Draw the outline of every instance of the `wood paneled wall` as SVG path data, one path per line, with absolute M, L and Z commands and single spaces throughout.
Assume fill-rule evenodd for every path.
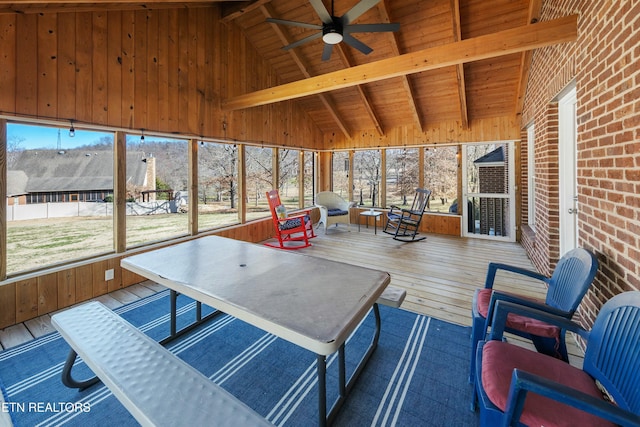
M 31 14 L 0 14 L 0 113 L 35 118 L 76 122 L 76 128 L 85 123 L 149 132 L 177 133 L 186 136 L 234 139 L 239 141 L 321 149 L 322 134 L 308 116 L 288 102 L 236 112 L 221 112 L 220 99 L 279 84 L 276 75 L 251 46 L 236 26 L 221 24 L 219 6 L 210 7 L 130 11 L 110 11 Z
M 419 232 L 424 233 L 430 233 L 454 236 L 461 236 L 461 216 L 457 215 L 439 214 L 425 213 L 420 223 Z M 356 208 L 351 210 L 351 216 L 350 216 L 352 224 L 358 224 L 362 227 L 366 226 L 368 218 L 358 215 L 363 210 Z M 381 222 L 377 225 L 379 229 L 383 229 L 386 224 L 386 215 L 382 215 Z M 370 225 L 373 226 L 373 220 L 369 220 Z
M 435 123 L 425 126 L 425 130 L 421 131 L 413 126 L 406 126 L 390 129 L 382 136 L 375 131 L 361 132 L 354 135 L 352 139 L 346 139 L 342 133 L 324 134 L 324 149 L 331 150 L 360 149 L 371 149 L 391 147 L 426 146 L 431 146 L 439 144 L 452 144 L 470 142 L 511 140 L 519 140 L 521 136 L 518 124 L 515 116 L 508 116 L 474 120 L 470 122 L 469 128 L 463 129 L 458 121 Z

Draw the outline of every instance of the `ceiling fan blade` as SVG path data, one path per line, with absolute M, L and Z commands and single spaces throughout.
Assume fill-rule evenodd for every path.
M 355 20 L 378 3 L 381 0 L 362 0 L 358 3 L 341 17 L 343 25 L 346 25 Z
M 309 0 L 310 3 L 320 18 L 322 22 L 326 24 L 334 22 L 331 16 L 331 15 L 327 10 L 322 1 L 323 0 Z
M 395 23 L 381 23 L 379 24 L 352 24 L 344 27 L 344 33 L 369 32 L 395 32 L 399 30 L 401 24 Z
M 266 21 L 272 23 L 300 27 L 321 30 L 323 26 L 315 24 L 310 24 L 302 22 L 293 21 L 285 20 L 274 18 L 267 18 Z
M 322 36 L 322 32 L 318 32 L 285 46 L 281 49 L 285 50 L 289 50 L 291 49 L 299 46 L 310 41 L 320 38 Z
M 361 52 L 366 55 L 372 52 L 372 49 L 368 46 L 347 33 L 346 33 L 344 34 L 343 35 L 343 41 Z
M 326 61 L 330 59 L 332 52 L 333 45 L 325 43 L 324 45 L 322 57 L 322 61 Z

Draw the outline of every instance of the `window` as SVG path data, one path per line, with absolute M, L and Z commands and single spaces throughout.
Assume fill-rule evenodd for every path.
M 266 192 L 273 189 L 272 158 L 272 149 L 247 146 L 245 151 L 246 157 L 246 174 L 247 196 L 246 214 L 247 220 L 267 217 L 270 216 L 269 206 L 266 197 Z
M 139 136 L 127 135 L 126 169 L 126 239 L 128 247 L 159 241 L 188 234 L 188 217 L 182 214 L 183 198 L 180 196 L 188 194 L 188 143 L 184 140 L 169 140 L 146 135 L 144 140 Z
M 278 149 L 279 163 L 279 180 L 278 187 L 281 203 L 289 210 L 300 209 L 299 190 L 300 186 L 298 173 L 299 169 L 299 151 L 290 149 Z
M 535 231 L 535 220 L 536 212 L 535 205 L 536 185 L 535 162 L 535 129 L 533 124 L 527 128 L 527 174 L 528 178 L 527 197 L 528 208 L 527 212 L 528 216 L 528 224 L 531 229 Z
M 315 185 L 315 176 L 314 172 L 315 156 L 314 152 L 308 151 L 303 152 L 304 158 L 303 172 L 304 190 L 304 202 L 303 206 L 306 207 L 312 206 L 314 203 Z
M 7 191 L 7 252 L 0 255 L 6 258 L 8 275 L 15 275 L 30 270 L 92 258 L 114 252 L 114 138 L 114 134 L 87 130 L 75 125 L 75 135 L 71 138 L 69 128 L 10 123 L 7 127 L 7 180 L 2 182 Z M 127 249 L 189 235 L 189 144 L 188 140 L 160 137 L 147 134 L 126 136 L 126 219 L 123 225 Z M 246 200 L 241 201 L 239 190 L 241 144 L 204 142 L 198 145 L 198 181 L 197 186 L 198 228 L 197 232 L 239 223 L 241 216 L 239 210 L 241 204 L 245 207 L 247 220 L 270 217 L 265 193 L 274 188 L 274 152 L 272 148 L 245 147 Z M 290 210 L 313 205 L 315 153 L 288 149 L 279 149 L 278 158 L 281 197 Z
M 431 199 L 428 210 L 432 212 L 451 213 L 462 213 L 461 209 L 458 209 L 457 197 L 458 177 L 458 146 L 445 146 L 441 147 L 425 148 L 424 177 L 424 187 L 432 191 Z
M 394 206 L 406 206 L 412 204 L 415 193 L 415 189 L 419 187 L 419 151 L 416 147 L 411 149 L 386 149 L 386 180 L 387 184 L 386 191 L 386 207 Z
M 345 151 L 341 151 L 332 153 L 332 191 L 338 194 L 345 200 L 349 198 L 349 153 Z
M 381 156 L 379 150 L 368 150 L 366 151 L 357 151 L 354 155 L 354 170 L 353 168 L 354 177 L 353 181 L 354 185 L 354 197 L 359 205 L 370 206 L 381 206 L 379 194 L 381 178 Z
M 8 123 L 7 128 L 8 148 L 7 194 L 14 202 L 7 205 L 7 273 L 12 274 L 108 253 L 114 251 L 113 236 L 113 207 L 110 201 L 113 194 L 113 134 L 76 129 L 72 138 L 67 129 L 47 126 L 38 126 Z
M 207 230 L 237 223 L 239 222 L 238 207 L 238 146 L 234 144 L 226 144 L 203 142 L 198 147 L 198 230 Z

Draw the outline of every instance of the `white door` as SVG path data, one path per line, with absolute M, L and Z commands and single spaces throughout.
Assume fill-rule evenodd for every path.
M 558 145 L 559 153 L 559 224 L 560 256 L 577 247 L 577 217 L 578 207 L 577 203 L 576 156 L 577 139 L 576 130 L 577 126 L 576 117 L 576 91 L 574 86 L 559 99 L 559 140 Z
M 515 204 L 514 171 L 514 144 L 510 141 L 497 143 L 468 144 L 462 145 L 462 171 L 463 193 L 462 200 L 466 201 L 462 205 L 463 223 L 462 228 L 464 236 L 515 242 Z

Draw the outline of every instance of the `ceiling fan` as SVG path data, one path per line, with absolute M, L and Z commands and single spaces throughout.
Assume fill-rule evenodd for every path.
M 283 47 L 285 51 L 321 37 L 325 44 L 322 55 L 323 62 L 331 58 L 333 46 L 343 41 L 366 55 L 373 51 L 370 47 L 353 37 L 351 33 L 366 32 L 394 32 L 399 30 L 399 24 L 395 23 L 363 24 L 350 24 L 355 20 L 379 2 L 381 0 L 362 0 L 343 15 L 339 17 L 334 16 L 333 0 L 330 13 L 324 5 L 322 0 L 308 0 L 322 21 L 322 25 L 271 18 L 267 18 L 266 22 L 313 29 L 320 31 Z

